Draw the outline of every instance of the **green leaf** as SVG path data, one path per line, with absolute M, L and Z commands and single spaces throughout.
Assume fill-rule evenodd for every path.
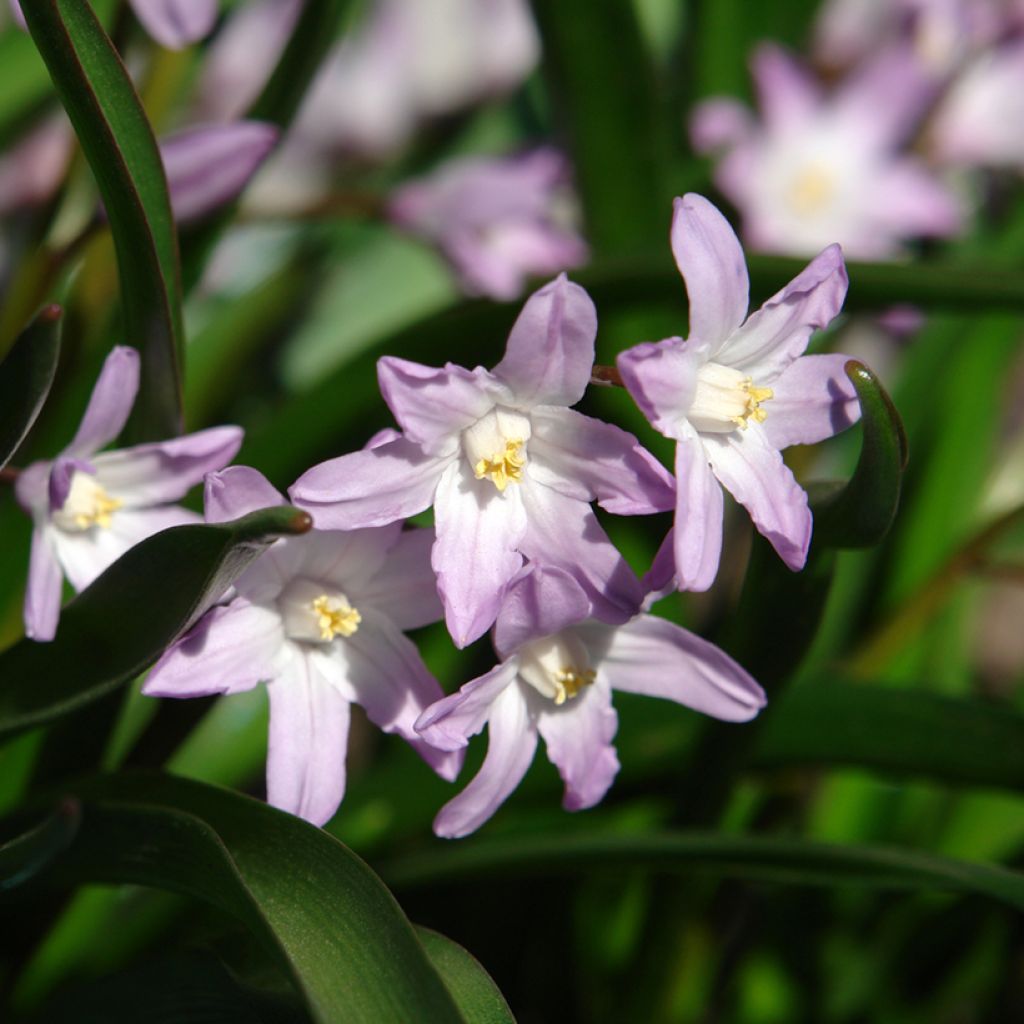
M 436 853 L 422 852 L 384 867 L 381 874 L 395 887 L 410 887 L 481 878 L 577 876 L 588 869 L 643 868 L 660 872 L 685 873 L 697 868 L 716 875 L 776 883 L 830 887 L 852 885 L 884 890 L 939 891 L 984 895 L 1024 911 L 1024 875 L 999 866 L 966 862 L 894 847 L 844 846 L 762 836 L 739 836 L 698 832 L 676 832 L 635 836 L 570 834 L 549 837 L 519 836 L 512 840 L 467 840 Z
M 920 691 L 893 690 L 876 686 L 846 684 L 814 678 L 784 694 L 759 739 L 753 766 L 771 768 L 810 764 L 854 766 L 889 773 L 919 776 L 956 784 L 996 787 L 1024 791 L 1024 715 L 1016 709 L 974 699 L 948 697 Z
M 58 305 L 51 305 L 42 310 L 20 335 L 0 365 L 0 469 L 4 466 L 24 439 L 39 413 L 52 385 L 59 355 L 62 311 Z
M 434 968 L 441 976 L 467 1024 L 515 1024 L 515 1018 L 498 988 L 479 962 L 465 949 L 450 939 L 430 929 L 417 926 L 416 932 Z
M 164 171 L 154 135 L 126 69 L 88 4 L 79 0 L 38 0 L 23 6 L 29 29 L 74 127 L 98 185 L 108 215 L 118 259 L 125 340 L 140 349 L 142 366 L 139 395 L 128 427 L 134 440 L 158 439 L 180 433 L 182 421 L 182 384 L 183 334 L 177 241 Z
M 902 478 L 908 455 L 906 435 L 898 413 L 890 398 L 873 373 L 861 363 L 850 359 L 845 368 L 858 393 L 862 414 L 863 440 L 861 454 L 853 476 L 843 488 L 811 501 L 814 514 L 814 539 L 817 544 L 842 548 L 867 547 L 879 543 L 887 533 L 895 517 L 899 502 Z
M 147 773 L 104 778 L 74 790 L 83 807 L 82 826 L 74 843 L 39 882 L 60 884 L 131 883 L 172 890 L 204 900 L 232 914 L 261 940 L 287 974 L 318 1024 L 428 1021 L 432 1024 L 463 1024 L 463 1019 L 397 903 L 372 871 L 346 847 L 320 829 L 250 798 L 183 779 Z
M 147 538 L 126 553 L 63 609 L 56 638 L 48 644 L 24 639 L 0 655 L 0 738 L 51 721 L 96 701 L 140 673 L 213 602 L 278 535 L 306 532 L 311 524 L 307 513 L 286 506 L 258 511 L 226 524 L 177 526 Z
M 53 813 L 37 826 L 9 841 L 0 845 L 0 892 L 22 885 L 51 863 L 73 840 L 80 823 L 80 808 L 75 800 L 65 800 Z

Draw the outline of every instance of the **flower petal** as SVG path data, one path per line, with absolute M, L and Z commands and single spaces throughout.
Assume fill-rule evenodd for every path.
M 173 439 L 100 454 L 93 458 L 97 480 L 107 491 L 121 499 L 126 507 L 137 508 L 178 500 L 192 487 L 202 481 L 206 473 L 222 469 L 233 457 L 241 445 L 243 433 L 239 427 L 225 426 L 205 430 Z
M 487 722 L 493 704 L 500 694 L 515 681 L 519 666 L 518 660 L 514 657 L 495 666 L 487 673 L 463 685 L 459 691 L 444 698 L 431 705 L 417 719 L 415 727 L 425 740 L 442 750 L 457 750 L 467 746 L 470 737 L 478 733 Z
M 693 105 L 689 119 L 689 135 L 695 151 L 706 155 L 730 149 L 746 140 L 754 130 L 754 122 L 748 107 L 733 98 L 713 97 Z
M 149 673 L 141 691 L 147 696 L 180 698 L 239 693 L 250 689 L 262 681 L 269 681 L 277 674 L 273 663 L 284 641 L 280 617 L 268 607 L 253 604 L 243 598 L 235 598 L 230 604 L 212 607 L 183 638 L 168 649 Z
M 527 529 L 520 546 L 523 554 L 532 560 L 563 569 L 575 578 L 591 602 L 594 617 L 607 622 L 623 622 L 635 614 L 643 598 L 639 580 L 610 540 L 588 504 L 568 498 L 553 490 L 528 481 L 521 489 L 527 517 Z
M 374 448 L 351 453 L 320 464 L 303 473 L 288 491 L 293 503 L 311 513 L 319 529 L 349 529 L 384 525 L 417 514 L 430 506 L 442 474 L 452 461 L 452 457 L 434 457 L 425 454 L 420 446 L 403 437 Z
M 764 42 L 754 50 L 751 61 L 751 70 L 757 90 L 759 110 L 773 132 L 806 125 L 821 104 L 820 93 L 812 78 L 782 47 Z
M 679 441 L 676 448 L 675 463 L 677 482 L 677 497 L 673 532 L 677 585 L 681 590 L 704 591 L 712 585 L 716 577 L 721 556 L 724 508 L 722 490 L 709 465 L 708 456 L 700 438 L 691 433 L 690 438 Z
M 500 656 L 505 657 L 529 641 L 556 634 L 565 628 L 588 618 L 591 612 L 591 603 L 577 581 L 565 570 L 532 561 L 518 574 L 509 587 L 496 621 L 494 633 L 494 645 Z
M 795 278 L 754 313 L 715 356 L 717 362 L 743 371 L 759 385 L 771 382 L 804 352 L 813 332 L 828 325 L 841 310 L 849 282 L 839 245 L 831 245 L 822 252 Z
M 434 833 L 445 838 L 458 838 L 473 832 L 488 820 L 518 785 L 532 762 L 537 742 L 537 731 L 531 720 L 527 702 L 520 686 L 514 685 L 504 689 L 494 702 L 488 722 L 488 750 L 479 772 L 461 793 L 442 807 L 434 821 Z
M 566 408 L 540 407 L 531 411 L 532 433 L 529 444 L 528 473 L 532 479 L 578 501 L 588 502 L 596 500 L 608 511 L 620 515 L 650 514 L 673 507 L 675 487 L 671 476 L 633 435 L 616 426 Z
M 597 330 L 597 314 L 591 298 L 583 288 L 569 281 L 564 273 L 528 298 L 510 333 L 504 357 L 492 372 L 511 388 L 519 405 L 539 405 L 572 406 L 581 399 L 589 382 L 594 359 L 594 348 Z
M 431 564 L 431 551 L 436 536 L 432 529 L 414 528 L 402 531 L 387 552 L 385 562 L 355 596 L 355 600 L 381 609 L 400 630 L 415 629 L 440 620 L 443 616 L 443 609 L 437 592 L 436 579 Z
M 838 354 L 805 356 L 796 360 L 772 383 L 773 399 L 766 405 L 767 417 L 761 426 L 769 445 L 780 450 L 794 444 L 812 444 L 841 432 L 859 420 L 861 410 L 856 390 L 845 371 L 850 357 Z
M 267 798 L 269 803 L 318 825 L 326 823 L 337 810 L 345 791 L 345 764 L 350 714 L 349 703 L 304 654 L 297 650 L 286 672 L 267 685 L 270 711 L 267 763 Z
M 434 505 L 437 536 L 432 553 L 432 565 L 437 576 L 437 586 L 445 611 L 446 625 L 457 647 L 463 647 L 483 634 L 495 620 L 507 584 L 523 564 L 519 548 L 528 526 L 521 496 L 525 488 L 512 484 L 501 494 L 488 479 L 477 480 L 466 471 L 461 460 L 445 471 L 438 486 Z
M 36 525 L 32 534 L 29 570 L 24 602 L 23 613 L 26 636 L 38 641 L 49 641 L 55 637 L 61 606 L 63 575 L 52 545 L 52 530 L 44 525 Z
M 575 629 L 595 660 L 598 673 L 613 689 L 671 700 L 725 721 L 745 721 L 754 717 L 766 701 L 764 691 L 743 668 L 718 647 L 670 622 L 654 616 L 641 615 L 626 625 L 612 628 L 595 623 L 585 624 Z
M 462 754 L 443 751 L 426 741 L 414 727 L 414 723 L 427 708 L 443 697 L 443 691 L 424 663 L 416 647 L 384 614 L 367 609 L 357 631 L 339 646 L 347 668 L 345 688 L 351 691 L 353 700 L 365 709 L 370 720 L 384 732 L 397 734 L 411 744 L 425 761 L 443 778 L 450 781 L 455 778 L 462 764 Z
M 284 498 L 259 471 L 251 467 L 238 465 L 210 473 L 205 476 L 204 495 L 204 510 L 206 523 L 227 522 L 259 509 L 279 506 L 286 503 Z
M 876 230 L 885 235 L 903 237 L 912 235 L 943 237 L 954 234 L 961 229 L 965 214 L 963 203 L 954 192 L 928 171 L 923 164 L 910 157 L 892 161 L 876 175 L 873 183 L 871 211 Z
M 183 48 L 207 35 L 212 30 L 219 10 L 216 0 L 131 0 L 136 15 L 149 34 L 164 47 L 175 50 Z
M 617 730 L 617 716 L 611 702 L 611 690 L 608 683 L 599 678 L 575 698 L 559 707 L 546 708 L 537 716 L 538 731 L 545 741 L 549 759 L 556 765 L 565 785 L 563 804 L 566 810 L 574 811 L 592 807 L 604 797 L 620 767 L 612 741 Z
M 726 219 L 707 199 L 693 192 L 675 200 L 671 232 L 672 250 L 678 267 L 684 279 L 689 300 L 689 340 L 708 344 L 714 349 L 727 340 L 745 318 L 749 303 L 749 279 L 743 254 L 738 238 Z
M 72 457 L 88 457 L 115 439 L 122 430 L 129 415 L 139 387 L 139 355 L 136 350 L 125 346 L 115 346 L 108 355 L 93 390 L 85 413 L 74 438 L 63 454 Z
M 673 337 L 656 343 L 644 342 L 618 355 L 617 365 L 625 386 L 644 415 L 656 430 L 665 436 L 678 439 L 685 436 L 685 417 L 693 403 L 696 392 L 698 371 L 707 359 L 707 347 Z
M 748 511 L 758 531 L 768 539 L 785 563 L 794 571 L 803 568 L 810 542 L 812 523 L 806 494 L 796 481 L 777 450 L 768 441 L 760 425 L 751 423 L 746 430 L 729 434 L 705 435 L 701 438 L 713 470 L 721 483 Z
M 432 455 L 447 455 L 456 450 L 460 433 L 490 411 L 496 403 L 488 384 L 488 373 L 481 368 L 471 371 L 450 363 L 439 369 L 402 359 L 384 356 L 378 361 L 377 370 L 381 393 L 407 437 Z

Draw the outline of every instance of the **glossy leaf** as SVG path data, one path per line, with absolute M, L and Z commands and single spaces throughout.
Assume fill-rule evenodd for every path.
M 562 835 L 550 837 L 518 836 L 512 840 L 469 840 L 436 853 L 423 852 L 383 868 L 382 875 L 395 887 L 410 887 L 483 877 L 504 879 L 516 876 L 575 876 L 588 869 L 631 868 L 686 873 L 697 867 L 717 875 L 784 884 L 823 886 L 852 885 L 886 890 L 939 891 L 984 895 L 1024 911 L 1024 874 L 993 865 L 966 862 L 893 847 L 845 846 L 761 836 L 739 836 L 697 832 L 680 832 L 642 835 Z
M 814 542 L 819 545 L 843 548 L 872 546 L 880 542 L 890 528 L 898 508 L 902 478 L 908 456 L 906 435 L 897 410 L 875 375 L 861 363 L 851 359 L 846 365 L 846 372 L 856 388 L 861 405 L 863 438 L 861 454 L 853 476 L 843 488 L 811 501 L 814 514 Z
M 225 524 L 180 526 L 157 533 L 132 548 L 63 609 L 56 638 L 48 644 L 24 639 L 0 655 L 0 737 L 43 724 L 98 700 L 151 665 L 170 642 L 186 630 L 196 617 L 225 591 L 262 550 L 279 535 L 305 532 L 311 525 L 307 514 L 287 506 L 262 510 Z
M 467 1024 L 515 1024 L 515 1019 L 502 994 L 478 961 L 462 947 L 450 939 L 430 929 L 417 926 L 416 933 L 436 971 L 440 974 Z
M 181 371 L 183 352 L 183 333 L 177 240 L 163 167 L 154 135 L 125 67 L 88 4 L 77 0 L 39 0 L 23 6 L 28 26 L 76 132 L 99 188 L 109 219 L 118 259 L 125 340 L 140 349 L 142 360 L 140 391 L 128 429 L 134 440 L 158 439 L 180 433 L 182 424 Z
M 13 839 L 0 845 L 0 892 L 15 888 L 32 878 L 52 862 L 73 840 L 80 823 L 80 808 L 75 800 L 65 800 L 54 812 L 38 825 Z
M 40 411 L 52 385 L 59 355 L 62 311 L 58 305 L 51 305 L 42 310 L 20 335 L 0 365 L 0 469 L 4 466 L 24 439 Z
M 140 774 L 115 776 L 93 782 L 75 791 L 83 806 L 83 824 L 75 842 L 41 882 L 79 884 L 84 882 L 140 884 L 179 892 L 204 900 L 232 914 L 259 938 L 288 975 L 317 1024 L 423 1020 L 436 1024 L 463 1024 L 463 1019 L 395 900 L 371 870 L 349 850 L 325 832 L 258 801 L 217 788 L 168 776 Z

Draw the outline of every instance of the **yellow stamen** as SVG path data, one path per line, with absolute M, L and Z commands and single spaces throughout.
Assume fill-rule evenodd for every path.
M 812 164 L 803 170 L 796 178 L 788 191 L 788 199 L 791 207 L 798 215 L 814 215 L 830 202 L 835 191 L 835 178 L 831 171 L 818 164 Z
M 356 632 L 361 621 L 361 616 L 358 610 L 335 598 L 325 594 L 312 600 L 312 609 L 316 613 L 322 640 L 329 641 L 337 635 L 349 637 Z
M 105 529 L 110 528 L 112 521 L 112 513 L 124 505 L 122 500 L 110 496 L 101 488 L 97 487 L 95 493 L 91 497 L 91 507 L 75 512 L 73 518 L 76 526 L 83 531 L 95 525 Z
M 596 675 L 594 670 L 588 669 L 579 671 L 571 667 L 566 667 L 555 673 L 554 684 L 557 691 L 553 701 L 557 705 L 563 705 L 567 699 L 575 698 L 584 687 L 594 683 Z
M 498 490 L 503 493 L 510 482 L 521 482 L 523 469 L 526 463 L 526 459 L 523 453 L 523 442 L 520 438 L 506 441 L 504 452 L 498 452 L 479 460 L 473 468 L 476 479 L 490 478 Z
M 741 387 L 746 394 L 746 409 L 741 415 L 732 417 L 732 421 L 741 429 L 747 429 L 748 420 L 752 418 L 755 422 L 762 423 L 767 419 L 767 410 L 761 408 L 761 404 L 775 397 L 772 388 L 758 387 L 754 385 L 752 379 L 748 377 L 743 380 Z

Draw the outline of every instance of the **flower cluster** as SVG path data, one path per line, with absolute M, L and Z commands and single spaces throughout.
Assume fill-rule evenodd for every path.
M 716 576 L 722 544 L 723 487 L 734 495 L 792 570 L 804 565 L 812 528 L 806 495 L 781 459 L 780 448 L 822 440 L 856 421 L 859 409 L 840 356 L 803 356 L 812 332 L 834 319 L 845 296 L 846 276 L 838 246 L 832 246 L 748 318 L 748 277 L 740 244 L 724 217 L 704 198 L 689 194 L 676 201 L 670 243 L 690 298 L 690 336 L 637 345 L 617 358 L 621 380 L 656 430 L 678 442 L 674 478 L 629 432 L 576 411 L 593 374 L 598 313 L 585 290 L 561 275 L 528 298 L 509 335 L 503 358 L 492 368 L 433 367 L 387 356 L 378 361 L 380 389 L 401 430 L 385 430 L 365 447 L 310 468 L 289 488 L 290 501 L 312 514 L 314 530 L 274 544 L 151 670 L 143 692 L 164 698 L 236 693 L 266 683 L 270 706 L 266 793 L 270 802 L 321 825 L 343 799 L 350 703 L 359 703 L 379 729 L 400 735 L 445 780 L 457 776 L 468 739 L 487 725 L 489 747 L 479 774 L 437 816 L 434 829 L 442 836 L 463 836 L 485 822 L 521 781 L 541 737 L 564 782 L 566 809 L 586 809 L 602 799 L 618 771 L 613 689 L 658 696 L 730 722 L 756 716 L 766 697 L 750 674 L 720 649 L 649 611 L 658 590 L 708 588 Z M 95 454 L 120 431 L 134 396 L 138 363 L 131 350 L 115 349 L 107 361 L 77 436 L 54 462 L 31 465 L 19 478 L 17 496 L 36 521 L 25 626 L 37 639 L 54 635 L 62 569 L 76 587 L 84 586 L 132 541 L 191 515 L 169 503 L 205 475 L 205 519 L 217 523 L 285 500 L 256 469 L 227 465 L 241 441 L 237 428 L 219 428 L 164 443 Z M 491 630 L 499 665 L 446 697 L 405 632 L 442 619 L 460 649 Z M 609 514 L 633 516 L 675 510 L 675 523 L 644 585 L 607 536 L 593 504 Z M 410 527 L 405 520 L 432 507 L 434 528 Z

